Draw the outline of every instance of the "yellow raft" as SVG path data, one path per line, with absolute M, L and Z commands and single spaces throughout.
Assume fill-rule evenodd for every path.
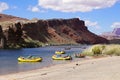
M 65 54 L 65 51 L 55 51 L 55 54 Z
M 40 57 L 32 57 L 30 58 L 18 57 L 18 61 L 21 62 L 41 62 L 42 60 L 42 58 Z
M 52 58 L 54 60 L 71 60 L 72 59 L 71 56 L 59 57 L 56 56 L 58 55 L 53 55 Z

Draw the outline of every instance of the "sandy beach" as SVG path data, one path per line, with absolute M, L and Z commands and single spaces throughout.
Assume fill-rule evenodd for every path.
M 47 67 L 40 69 L 23 72 L 15 73 L 14 74 L 2 75 L 0 76 L 0 80 L 120 80 L 120 57 L 118 56 L 114 56 L 112 57 L 107 57 L 92 59 L 80 61 L 68 63 L 69 64 L 63 64 Z

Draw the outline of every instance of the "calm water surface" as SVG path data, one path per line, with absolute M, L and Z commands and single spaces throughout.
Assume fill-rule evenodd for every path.
M 59 64 L 71 62 L 71 61 L 56 61 L 51 59 L 51 57 L 57 49 L 58 50 L 64 50 L 66 51 L 66 54 L 68 54 L 72 56 L 73 56 L 74 53 L 79 53 L 85 49 L 83 48 L 87 46 L 69 46 L 72 48 L 69 50 L 65 50 L 65 48 L 67 46 L 51 46 L 49 47 L 33 48 L 18 49 L 16 50 L 12 49 L 14 50 L 0 50 L 0 75 L 12 73 L 23 71 L 32 70 L 32 69 L 36 69 L 49 66 Z M 36 62 L 32 63 L 28 62 L 29 63 L 25 62 L 21 62 L 21 63 L 17 61 L 17 58 L 20 56 L 29 56 L 27 55 L 32 55 L 42 57 L 43 59 L 43 61 L 41 62 Z M 79 60 L 81 59 L 72 58 L 74 59 L 72 61 Z

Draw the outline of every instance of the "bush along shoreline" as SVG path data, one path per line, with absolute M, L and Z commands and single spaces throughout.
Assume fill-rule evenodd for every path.
M 82 52 L 82 54 L 86 55 L 87 56 L 94 56 L 92 57 L 99 56 L 120 56 L 120 45 L 118 44 L 108 44 L 110 45 L 102 44 L 96 44 L 98 45 L 94 45 L 87 49 Z

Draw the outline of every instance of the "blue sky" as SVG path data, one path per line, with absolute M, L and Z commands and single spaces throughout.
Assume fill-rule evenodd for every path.
M 86 25 L 90 31 L 96 34 L 100 34 L 104 32 L 108 32 L 113 30 L 113 28 L 118 27 L 120 27 L 120 0 L 0 0 L 0 13 L 12 15 L 16 16 L 30 19 L 34 18 L 43 19 L 62 18 L 67 18 L 65 19 L 74 18 L 81 18 L 79 19 L 84 20 Z

